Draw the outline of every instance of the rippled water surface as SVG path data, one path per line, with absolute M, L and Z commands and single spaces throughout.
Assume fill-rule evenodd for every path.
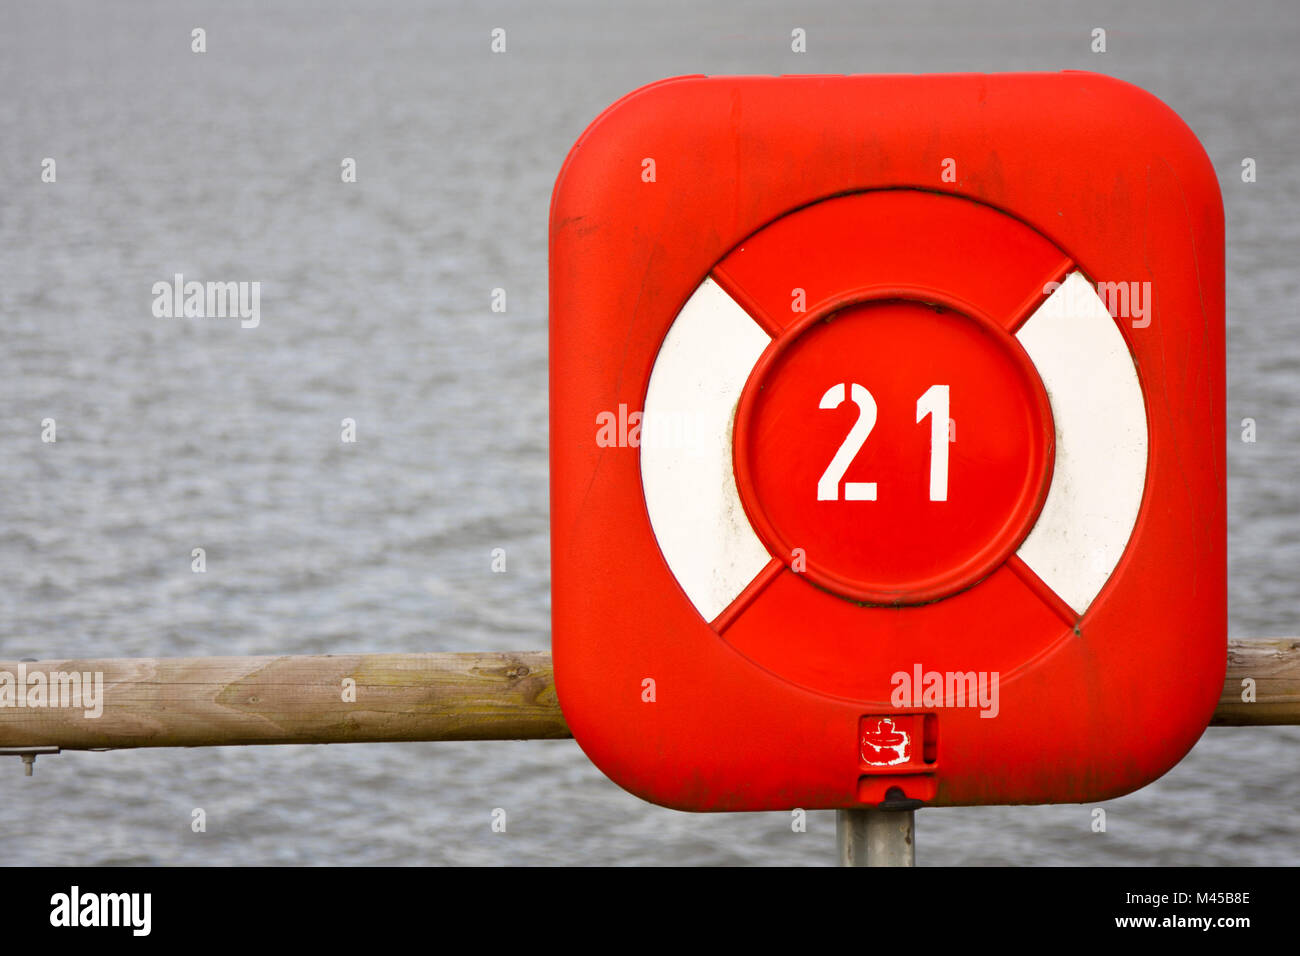
M 545 238 L 550 188 L 569 145 L 608 102 L 650 80 L 681 73 L 841 73 L 1099 69 L 1144 86 L 1173 106 L 1200 136 L 1223 181 L 1229 237 L 1229 524 L 1231 633 L 1243 636 L 1297 633 L 1295 568 L 1300 564 L 1300 336 L 1296 260 L 1300 215 L 1297 12 L 1292 4 L 1070 3 L 798 3 L 521 3 L 46 3 L 13 5 L 0 33 L 0 658 L 532 649 L 549 646 Z M 788 814 L 691 815 L 653 807 L 610 784 L 570 741 L 79 752 L 41 759 L 30 780 L 13 757 L 0 761 L 0 861 L 9 864 L 430 864 L 455 863 L 824 864 L 833 861 L 834 814 L 812 813 L 806 834 L 791 833 Z M 1210 730 L 1181 765 L 1145 790 L 1107 804 L 1108 833 L 1092 834 L 1090 806 L 929 810 L 917 819 L 922 864 L 1293 864 L 1300 860 L 1296 770 L 1300 728 Z M 261 281 L 261 326 L 243 331 L 235 319 L 165 320 L 151 315 L 152 283 L 175 275 Z M 491 808 L 509 808 L 509 833 L 490 833 Z M 1092 27 L 1108 28 L 1108 53 L 1088 52 Z M 509 52 L 489 55 L 489 32 L 505 26 Z M 788 52 L 793 27 L 808 30 L 808 54 Z M 40 183 L 40 160 L 56 157 L 58 185 Z M 357 158 L 358 183 L 339 183 L 343 156 Z M 1258 160 L 1258 183 L 1240 183 L 1241 157 Z M 1257 419 L 1257 443 L 1235 441 L 1245 416 Z M 207 54 L 188 52 L 194 26 L 207 29 Z M 39 442 L 39 422 L 57 419 L 57 445 Z M 490 573 L 490 551 L 506 548 L 509 573 Z M 207 574 L 190 573 L 190 551 L 207 548 Z M 338 440 L 343 417 L 359 423 L 355 446 Z M 508 312 L 489 310 L 492 288 L 508 289 Z M 190 832 L 192 808 L 206 809 L 208 833 Z

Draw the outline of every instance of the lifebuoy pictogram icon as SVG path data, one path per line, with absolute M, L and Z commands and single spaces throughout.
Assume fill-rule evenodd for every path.
M 803 578 L 811 608 L 827 594 L 884 608 L 929 604 L 981 584 L 1006 564 L 1032 584 L 1018 600 L 1045 602 L 1070 622 L 1084 614 L 1120 560 L 1139 510 L 1147 464 L 1146 410 L 1133 359 L 1113 318 L 1075 262 L 1020 221 L 971 201 L 912 190 L 888 190 L 835 198 L 796 211 L 757 232 L 715 266 L 678 313 L 656 357 L 645 400 L 646 439 L 640 453 L 647 512 L 664 559 L 701 616 L 724 633 L 781 573 Z M 872 483 L 845 481 L 844 494 L 819 494 L 816 478 L 838 447 L 838 476 L 871 475 Z M 653 440 L 654 422 L 697 416 L 694 442 Z M 839 407 L 857 393 L 873 404 L 826 422 L 827 396 Z M 942 389 L 942 408 L 922 409 L 924 396 Z M 805 312 L 791 309 L 791 290 L 803 290 Z M 940 457 L 944 488 L 931 488 Z M 891 404 L 893 427 L 881 427 Z

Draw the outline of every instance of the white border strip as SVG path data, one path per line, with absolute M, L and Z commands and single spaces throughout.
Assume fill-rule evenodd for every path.
M 1148 452 L 1145 405 L 1134 362 L 1112 315 L 1081 273 L 1073 272 L 1016 333 L 1047 389 L 1056 426 L 1055 469 L 1041 516 L 1017 553 L 1036 574 L 1080 615 L 1087 609 L 1111 575 L 1131 536 L 1144 491 Z
M 735 413 L 744 383 L 772 338 L 713 279 L 706 279 L 688 300 L 664 339 L 652 370 L 645 404 L 640 451 L 640 464 L 646 503 L 653 531 L 669 568 L 705 621 L 715 620 L 772 559 L 749 523 L 738 494 L 733 468 L 732 435 Z

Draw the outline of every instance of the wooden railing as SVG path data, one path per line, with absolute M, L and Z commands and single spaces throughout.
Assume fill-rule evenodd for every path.
M 0 674 L 69 673 L 102 674 L 102 714 L 88 719 L 84 707 L 57 706 L 20 707 L 7 705 L 0 686 L 0 753 L 23 754 L 64 750 L 276 744 L 525 739 L 556 739 L 570 736 L 557 701 L 549 652 L 452 653 L 76 660 L 0 662 Z M 1225 687 L 1212 725 L 1229 726 L 1300 724 L 1300 638 L 1231 640 Z M 1243 701 L 1246 680 L 1254 681 L 1254 702 Z

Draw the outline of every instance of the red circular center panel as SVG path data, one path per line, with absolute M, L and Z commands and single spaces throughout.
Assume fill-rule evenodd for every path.
M 737 412 L 734 449 L 737 484 L 748 516 L 769 550 L 813 583 L 853 601 L 890 605 L 930 603 L 974 585 L 1005 561 L 1033 527 L 1050 483 L 1054 432 L 1047 395 L 1027 355 L 1010 334 L 985 317 L 905 299 L 878 299 L 854 303 L 792 325 L 765 351 L 746 384 Z

